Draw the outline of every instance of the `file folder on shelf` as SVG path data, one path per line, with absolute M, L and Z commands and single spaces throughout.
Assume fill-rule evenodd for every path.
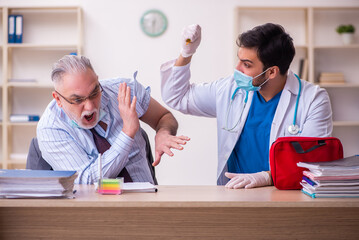
M 8 20 L 8 43 L 15 43 L 15 20 L 16 16 L 14 15 L 9 15 Z
M 16 17 L 15 22 L 16 20 L 15 27 L 15 43 L 22 43 L 23 39 L 22 40 L 23 36 L 23 16 L 21 15 L 16 15 Z

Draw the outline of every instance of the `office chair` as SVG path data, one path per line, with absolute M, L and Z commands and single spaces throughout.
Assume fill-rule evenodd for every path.
M 37 139 L 36 137 L 31 140 L 28 156 L 27 158 L 26 169 L 39 170 L 53 170 L 52 168 L 42 157 L 41 151 L 40 151 Z M 141 133 L 146 143 L 146 156 L 149 168 L 155 185 L 159 185 L 158 184 L 155 174 L 155 169 L 152 165 L 153 161 L 153 157 L 147 133 L 141 128 L 140 129 Z

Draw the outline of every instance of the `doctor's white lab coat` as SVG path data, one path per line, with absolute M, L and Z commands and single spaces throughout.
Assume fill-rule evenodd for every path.
M 161 85 L 162 98 L 168 106 L 185 114 L 217 118 L 218 144 L 218 152 L 217 185 L 224 185 L 228 180 L 223 174 L 227 169 L 227 161 L 243 129 L 252 102 L 253 92 L 249 93 L 247 104 L 244 104 L 246 92 L 240 89 L 235 96 L 227 120 L 227 112 L 230 105 L 231 98 L 237 86 L 232 75 L 210 83 L 200 84 L 192 84 L 189 82 L 190 78 L 190 63 L 182 67 L 174 66 L 175 59 L 166 63 L 161 66 L 161 76 L 162 80 Z M 326 91 L 318 86 L 301 80 L 302 88 L 298 106 L 296 122 L 300 129 L 299 133 L 294 136 L 329 137 L 332 132 L 332 111 L 329 97 Z M 299 87 L 298 80 L 293 73 L 289 70 L 286 82 L 279 101 L 273 120 L 270 133 L 269 147 L 278 137 L 289 136 L 293 136 L 288 132 L 288 128 L 293 122 L 295 108 Z M 222 128 L 232 128 L 238 121 L 241 118 L 239 123 L 232 133 Z

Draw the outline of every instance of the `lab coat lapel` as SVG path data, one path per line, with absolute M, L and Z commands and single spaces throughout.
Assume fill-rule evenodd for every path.
M 234 132 L 231 132 L 221 129 L 221 135 L 220 139 L 221 139 L 225 140 L 221 142 L 220 141 L 218 147 L 222 150 L 219 152 L 223 154 L 222 156 L 220 153 L 219 160 L 220 159 L 217 171 L 217 179 L 222 178 L 221 174 L 223 174 L 223 170 L 226 164 L 228 159 L 234 148 L 237 142 L 242 131 L 248 115 L 252 100 L 253 96 L 253 92 L 249 92 L 248 99 L 245 109 L 243 111 L 240 122 L 238 127 L 238 131 Z M 233 115 L 233 118 L 232 116 L 230 121 L 235 122 L 237 116 L 239 115 Z M 238 101 L 243 102 L 244 100 L 245 94 L 243 94 L 243 98 L 237 99 L 235 100 Z
M 238 128 L 238 131 L 234 132 L 227 132 L 228 134 L 227 142 L 225 146 L 229 150 L 224 152 L 232 152 L 239 138 L 239 137 L 243 130 L 246 120 L 248 116 L 249 111 L 253 97 L 253 92 L 249 92 L 248 99 L 247 103 L 243 111 Z M 239 100 L 243 102 L 245 100 L 243 99 Z M 235 122 L 235 119 L 232 119 L 233 122 Z
M 287 76 L 287 80 L 281 95 L 277 108 L 276 112 L 273 119 L 270 137 L 270 142 L 269 147 L 280 135 L 280 127 L 283 122 L 286 112 L 289 111 L 289 106 L 292 96 L 293 95 L 297 95 L 298 87 L 297 81 L 295 81 L 296 77 L 294 75 L 291 71 L 289 71 Z

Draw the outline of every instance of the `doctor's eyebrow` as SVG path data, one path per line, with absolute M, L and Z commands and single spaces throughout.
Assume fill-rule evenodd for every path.
M 237 53 L 237 58 L 242 62 L 248 62 L 253 64 L 253 61 L 252 61 L 248 59 L 240 59 Z
M 253 61 L 252 61 L 248 59 L 238 59 L 242 62 L 248 62 L 253 64 Z

